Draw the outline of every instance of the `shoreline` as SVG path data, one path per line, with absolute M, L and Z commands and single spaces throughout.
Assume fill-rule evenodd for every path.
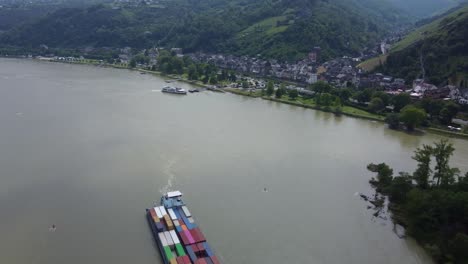
M 355 118 L 363 119 L 376 122 L 385 123 L 384 119 L 377 118 L 354 113 L 351 113 L 343 111 L 339 114 L 333 111 L 326 111 L 320 107 L 309 105 L 294 101 L 252 94 L 232 88 L 213 88 L 198 81 L 192 81 L 177 75 L 168 75 L 158 71 L 154 71 L 137 68 L 130 68 L 113 64 L 84 62 L 80 61 L 76 62 L 51 60 L 44 60 L 32 58 L 10 57 L 2 57 L 2 58 L 25 59 L 30 59 L 36 61 L 41 61 L 57 63 L 62 63 L 84 65 L 104 67 L 108 68 L 123 69 L 133 71 L 137 71 L 141 73 L 150 74 L 160 77 L 165 77 L 171 80 L 178 81 L 197 86 L 214 92 L 223 93 L 229 93 L 237 95 L 244 96 L 281 103 L 314 110 Z M 466 134 L 430 127 L 420 130 L 424 133 L 428 133 L 446 136 L 452 138 L 456 138 L 468 140 L 468 134 Z

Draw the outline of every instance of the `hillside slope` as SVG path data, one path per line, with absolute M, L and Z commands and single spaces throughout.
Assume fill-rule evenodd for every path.
M 32 48 L 45 44 L 51 47 L 65 48 L 94 47 L 125 47 L 146 48 L 156 46 L 181 47 L 188 51 L 216 52 L 276 58 L 283 60 L 293 60 L 304 56 L 315 46 L 321 46 L 324 58 L 340 55 L 357 54 L 362 48 L 378 40 L 393 26 L 406 22 L 406 17 L 390 5 L 378 0 L 263 0 L 259 1 L 249 0 L 171 0 L 155 6 L 144 5 L 116 8 L 109 5 L 99 5 L 88 8 L 74 8 L 60 9 L 33 23 L 19 26 L 0 35 L 0 42 L 3 46 L 8 45 Z
M 387 73 L 410 80 L 423 77 L 423 71 L 427 80 L 435 84 L 443 84 L 448 83 L 465 86 L 468 73 L 468 6 L 465 6 L 416 30 L 394 46 L 384 65 L 379 69 Z
M 422 18 L 431 16 L 438 13 L 445 11 L 457 5 L 466 0 L 388 0 L 397 7 L 404 10 L 410 14 L 418 18 Z

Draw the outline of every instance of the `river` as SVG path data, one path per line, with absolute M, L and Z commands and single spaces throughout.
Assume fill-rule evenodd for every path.
M 424 143 L 431 143 L 441 137 L 435 135 L 415 136 L 387 129 L 383 124 L 346 117 L 336 117 L 331 114 L 237 95 L 208 92 L 179 96 L 164 94 L 159 89 L 166 84 L 162 78 L 130 71 L 97 67 L 0 58 L 0 263 L 33 264 L 127 263 L 152 264 L 161 262 L 144 215 L 145 210 L 167 190 L 181 190 L 191 210 L 216 253 L 224 263 L 312 263 L 317 264 L 356 263 L 430 263 L 429 257 L 411 240 L 399 239 L 392 231 L 392 225 L 387 221 L 373 218 L 372 213 L 355 193 L 373 193 L 367 181 L 372 175 L 365 169 L 368 163 L 385 161 L 397 170 L 414 170 L 415 165 L 410 158 L 414 149 Z M 467 171 L 468 141 L 452 139 L 457 148 L 452 164 Z M 56 225 L 55 233 L 48 230 L 52 224 Z M 179 83 L 182 87 L 189 88 L 189 84 Z

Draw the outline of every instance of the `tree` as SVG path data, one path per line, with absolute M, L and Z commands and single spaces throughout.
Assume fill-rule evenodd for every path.
M 391 201 L 394 202 L 398 202 L 400 203 L 405 201 L 408 193 L 410 192 L 413 186 L 412 181 L 412 179 L 410 175 L 406 173 L 400 173 L 400 175 L 396 177 L 394 177 L 391 183 L 389 190 L 389 196 Z
M 349 100 L 349 99 L 352 95 L 352 91 L 348 88 L 343 88 L 345 89 L 340 89 L 338 95 L 343 103 L 344 102 L 345 102 Z
M 266 92 L 267 96 L 271 96 L 274 92 L 274 85 L 272 81 L 269 81 L 267 85 L 267 87 Z
M 422 124 L 422 122 L 426 119 L 427 115 L 425 111 L 412 105 L 408 105 L 402 109 L 400 115 L 400 119 L 405 125 L 407 129 L 407 130 L 411 131 L 415 129 L 415 127 L 417 127 Z
M 135 59 L 131 59 L 129 64 L 130 68 L 135 68 L 136 67 L 136 63 L 137 64 Z
M 296 89 L 292 89 L 288 91 L 288 96 L 289 94 L 290 99 L 295 100 L 298 96 L 298 91 Z
M 458 169 L 454 169 L 449 166 L 449 160 L 455 150 L 452 144 L 447 141 L 449 140 L 441 140 L 438 142 L 436 142 L 433 151 L 434 156 L 436 161 L 435 172 L 433 178 L 437 180 L 436 182 L 436 186 L 440 186 L 447 187 L 455 181 L 455 177 L 458 172 Z
M 394 111 L 396 112 L 400 112 L 403 108 L 411 103 L 411 98 L 409 94 L 405 93 L 401 93 L 393 97 L 391 101 L 392 101 L 394 107 Z
M 189 80 L 198 80 L 199 76 L 198 75 L 197 67 L 193 64 L 191 64 L 188 68 L 188 76 Z
M 382 111 L 385 107 L 385 105 L 382 99 L 377 97 L 373 97 L 375 98 L 372 98 L 368 107 L 371 112 L 378 112 Z
M 245 89 L 249 88 L 249 83 L 245 80 L 243 81 L 242 82 L 242 88 Z
M 431 158 L 434 150 L 431 146 L 427 145 L 423 145 L 422 148 L 417 148 L 412 159 L 418 162 L 417 169 L 413 174 L 413 178 L 416 182 L 418 187 L 426 190 L 429 186 L 429 176 L 431 175 L 432 171 L 430 164 L 431 164 Z
M 400 120 L 399 115 L 395 113 L 392 113 L 388 115 L 387 116 L 385 120 L 385 121 L 388 125 L 390 129 L 398 129 L 400 126 Z
M 442 123 L 447 125 L 451 123 L 453 118 L 455 117 L 459 110 L 459 106 L 456 104 L 452 102 L 449 102 L 445 103 L 439 114 L 439 118 L 441 122 Z
M 373 93 L 372 98 L 380 98 L 382 101 L 385 107 L 386 106 L 390 103 L 390 98 L 389 94 L 386 93 L 382 91 L 377 91 Z
M 377 173 L 377 181 L 373 182 L 379 189 L 384 188 L 390 186 L 391 183 L 393 179 L 393 169 L 391 169 L 388 165 L 384 163 L 376 164 L 370 163 L 367 167 L 368 170 L 372 172 Z
M 372 91 L 370 89 L 366 89 L 364 90 L 359 92 L 354 95 L 355 99 L 360 103 L 365 103 L 370 101 L 371 99 Z
M 323 81 L 319 81 L 315 83 L 311 85 L 311 87 L 313 91 L 320 94 L 321 93 L 329 93 L 332 89 L 333 87 L 329 84 Z
M 210 78 L 209 83 L 213 85 L 214 85 L 218 84 L 218 80 L 217 75 L 213 74 L 212 75 Z
M 282 97 L 284 93 L 284 89 L 280 87 L 280 88 L 277 89 L 275 93 L 275 97 L 277 98 L 281 98 Z

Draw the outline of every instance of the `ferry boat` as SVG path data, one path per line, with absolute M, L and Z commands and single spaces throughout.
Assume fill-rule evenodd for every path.
M 162 88 L 162 92 L 176 94 L 181 94 L 186 95 L 187 93 L 188 92 L 184 89 L 176 87 L 174 87 L 166 86 Z
M 167 193 L 161 197 L 160 205 L 146 209 L 146 216 L 150 226 L 164 264 L 219 264 L 220 262 L 207 242 L 205 237 L 195 222 L 193 217 L 188 208 L 182 199 L 182 194 L 179 190 Z

